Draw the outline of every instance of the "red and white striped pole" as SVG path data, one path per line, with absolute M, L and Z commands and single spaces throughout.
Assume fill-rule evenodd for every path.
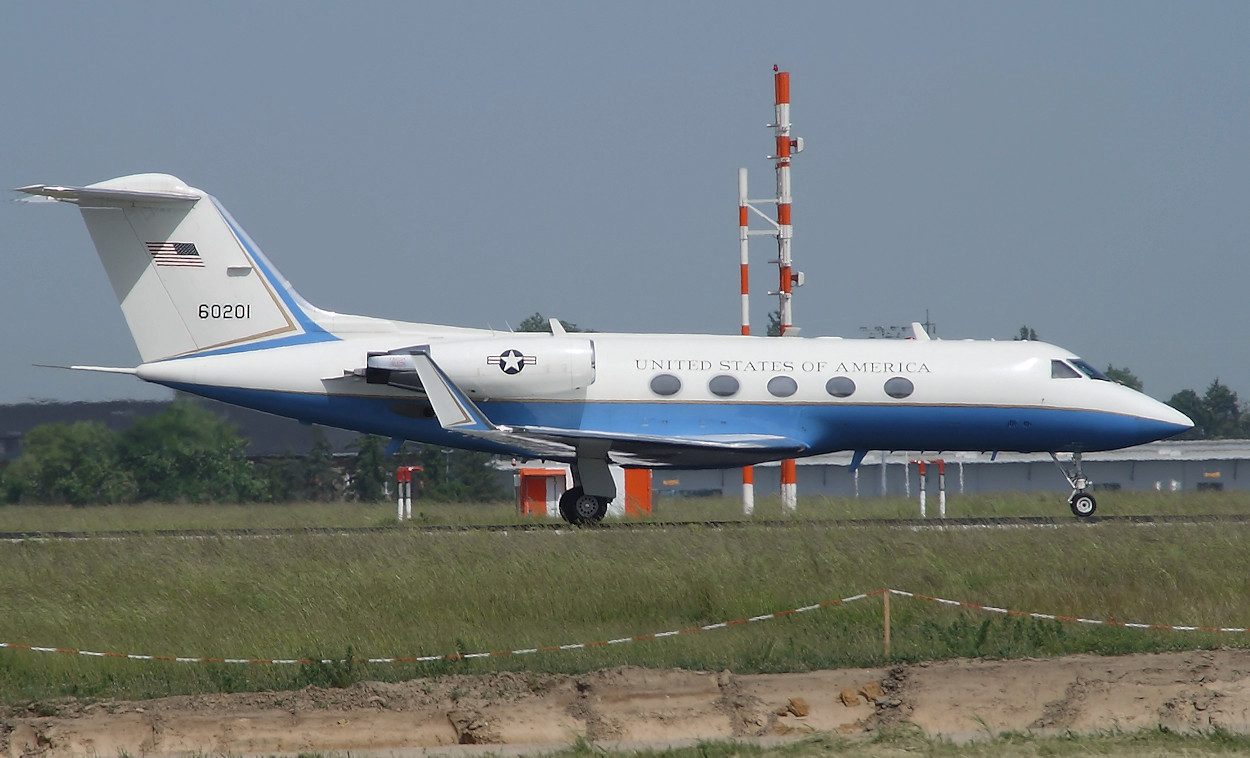
M 778 243 L 780 325 L 781 335 L 785 336 L 793 324 L 791 307 L 793 279 L 792 268 L 791 242 L 793 233 L 791 215 L 792 200 L 790 178 L 791 143 L 790 132 L 790 92 L 788 72 L 776 72 L 775 66 L 775 115 L 776 155 L 772 156 L 776 163 Z
M 411 520 L 412 516 L 413 482 L 414 472 L 423 470 L 418 466 L 399 466 L 396 474 L 397 490 L 397 517 L 398 521 Z
M 927 485 L 926 474 L 926 464 L 932 464 L 936 465 L 938 473 L 939 503 L 939 518 L 945 519 L 946 515 L 946 506 L 945 463 L 944 459 L 936 459 L 928 461 L 920 460 L 916 461 L 919 475 L 919 494 L 920 518 L 926 518 L 926 489 Z
M 926 462 L 918 459 L 917 464 L 919 479 L 919 500 L 920 518 L 926 518 Z
M 741 300 L 741 335 L 750 335 L 749 294 L 749 267 L 748 246 L 750 233 L 749 228 L 749 216 L 747 184 L 747 169 L 739 168 L 738 176 L 739 206 L 738 210 L 739 224 Z
M 792 202 L 790 176 L 790 165 L 792 148 L 798 145 L 790 137 L 790 81 L 788 72 L 780 72 L 775 65 L 775 113 L 776 165 L 779 285 L 780 334 L 784 338 L 793 327 L 792 302 L 792 287 L 798 277 L 793 272 L 792 265 L 791 242 L 793 234 L 791 211 Z M 794 511 L 797 507 L 797 468 L 794 459 L 781 461 L 781 494 L 783 510 Z
M 739 206 L 738 210 L 739 224 L 741 300 L 741 335 L 750 336 L 749 296 L 749 258 L 748 254 L 749 230 L 749 221 L 747 181 L 747 169 L 739 168 L 738 176 Z M 753 467 L 747 466 L 742 468 L 742 500 L 743 514 L 749 516 L 754 512 L 754 484 Z
M 407 503 L 407 510 L 410 514 L 411 507 L 410 502 L 410 493 L 406 491 L 405 482 L 409 480 L 411 475 L 407 466 L 399 466 L 396 471 L 397 497 L 397 520 L 401 521 L 405 520 L 405 512 Z

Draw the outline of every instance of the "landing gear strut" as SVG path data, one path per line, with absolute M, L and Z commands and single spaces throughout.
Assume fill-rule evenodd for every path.
M 1093 515 L 1097 507 L 1095 498 L 1087 491 L 1092 487 L 1092 483 L 1083 475 L 1081 453 L 1076 451 L 1072 455 L 1073 471 L 1070 473 L 1059 460 L 1055 453 L 1049 453 L 1073 489 L 1073 492 L 1069 499 L 1069 505 L 1074 515 L 1083 518 Z

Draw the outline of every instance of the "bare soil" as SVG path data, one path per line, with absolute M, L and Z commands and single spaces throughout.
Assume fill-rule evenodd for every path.
M 402 683 L 362 682 L 345 689 L 308 688 L 301 691 L 187 696 L 147 701 L 60 701 L 4 711 L 0 717 L 0 757 L 154 755 L 181 753 L 239 754 L 320 751 L 388 751 L 472 744 L 493 746 L 495 754 L 540 747 L 554 749 L 579 739 L 651 746 L 689 741 L 830 732 L 856 736 L 909 721 L 929 735 L 957 741 L 987 739 L 1003 731 L 1059 732 L 1128 731 L 1165 726 L 1178 732 L 1218 728 L 1250 733 L 1250 650 L 1216 650 L 1115 657 L 1075 656 L 1042 660 L 961 660 L 880 668 L 760 675 L 623 667 L 577 676 L 513 673 L 414 680 Z

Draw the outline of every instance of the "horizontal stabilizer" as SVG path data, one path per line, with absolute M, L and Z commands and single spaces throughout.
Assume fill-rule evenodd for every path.
M 104 373 L 110 373 L 132 375 L 137 375 L 138 368 L 93 366 L 79 365 L 64 366 L 48 364 L 34 364 L 36 367 Z
M 179 202 L 193 202 L 200 199 L 200 195 L 186 191 L 171 190 L 167 191 L 133 190 L 99 187 L 73 187 L 37 184 L 15 189 L 31 195 L 50 198 L 54 200 L 77 203 L 85 199 L 109 203 L 122 202 L 154 202 L 158 203 Z

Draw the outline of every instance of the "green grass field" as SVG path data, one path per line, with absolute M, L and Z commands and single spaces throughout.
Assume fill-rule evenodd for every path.
M 403 526 L 367 534 L 181 538 L 147 535 L 75 541 L 25 541 L 0 544 L 0 642 L 162 656 L 335 659 L 472 653 L 612 639 L 751 617 L 889 587 L 1019 610 L 1152 623 L 1240 627 L 1250 625 L 1250 524 L 1110 525 L 1044 528 L 923 530 L 867 525 L 840 528 L 829 520 L 912 516 L 913 501 L 803 500 L 792 525 L 628 530 L 570 529 L 548 532 L 427 532 Z M 776 672 L 884 664 L 882 600 L 877 597 L 814 612 L 679 637 L 574 651 L 418 664 L 241 665 L 126 661 L 0 649 L 0 705 L 19 705 L 63 696 L 145 698 L 180 693 L 273 689 L 509 669 L 573 673 L 620 665 Z M 895 597 L 892 601 L 892 660 L 1104 654 L 1248 645 L 1244 635 L 1126 630 L 992 615 Z M 0 531 L 383 525 L 394 522 L 391 504 L 275 506 L 0 507 Z M 1250 504 L 1235 494 L 1108 493 L 1100 513 L 1233 513 Z M 1066 506 L 1052 495 L 966 498 L 950 505 L 977 515 L 1065 515 Z M 424 523 L 504 523 L 517 519 L 510 506 L 422 505 L 416 507 Z M 733 519 L 738 502 L 719 498 L 697 501 L 663 500 L 656 519 Z M 756 514 L 762 520 L 781 516 L 778 504 L 763 501 Z M 1064 754 L 1033 746 L 1018 754 Z M 944 755 L 932 744 L 921 753 Z

